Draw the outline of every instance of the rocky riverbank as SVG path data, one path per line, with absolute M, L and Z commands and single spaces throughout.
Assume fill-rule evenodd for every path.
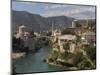
M 66 70 L 70 71 L 71 70 L 79 70 L 79 68 L 71 66 L 70 67 L 68 66 L 69 64 L 65 62 L 61 61 L 60 62 L 60 63 L 51 62 L 47 61 L 48 64 L 54 66 L 66 68 Z M 62 63 L 63 63 L 63 64 L 62 65 Z M 67 65 L 64 65 L 65 64 Z
M 25 56 L 26 53 L 24 52 L 15 52 L 17 53 L 12 53 L 11 56 L 12 59 L 17 59 Z

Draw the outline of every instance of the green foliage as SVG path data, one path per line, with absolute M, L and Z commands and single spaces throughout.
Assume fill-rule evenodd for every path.
M 71 53 L 68 53 L 66 59 L 71 59 L 69 58 L 75 57 L 75 55 Z
M 77 54 L 69 53 L 66 51 L 63 53 L 61 53 L 57 51 L 52 51 L 51 54 L 52 57 L 51 58 L 52 60 L 50 61 L 56 62 L 57 58 L 59 58 L 63 60 L 67 60 L 65 61 L 70 63 L 74 65 L 73 66 L 78 68 L 79 69 L 85 69 L 83 70 L 87 69 L 91 69 L 95 68 L 96 64 L 96 51 L 95 47 L 91 47 L 89 46 L 84 49 L 85 50 L 87 55 L 83 55 L 83 54 L 84 53 L 80 52 L 75 53 Z M 68 49 L 68 47 L 67 48 L 66 46 L 68 46 L 68 44 L 67 42 L 65 45 L 65 50 L 66 49 Z M 72 62 L 70 62 L 70 61 L 71 61 Z
M 81 37 L 79 36 L 77 36 L 77 38 L 76 42 L 81 42 Z
M 12 39 L 12 48 L 14 52 L 19 52 L 23 51 L 24 47 L 24 43 L 22 39 L 18 38 L 17 38 L 13 36 Z
M 51 55 L 52 59 L 55 60 L 58 58 L 59 54 L 60 53 L 56 51 L 52 51 L 50 55 Z
M 77 22 L 76 23 L 76 27 L 81 27 L 82 25 Z
M 74 35 L 76 33 L 74 31 L 67 28 L 63 30 L 62 30 L 61 34 L 63 35 L 64 34 L 70 34 Z
M 59 53 L 59 58 L 64 59 L 66 59 L 67 55 L 66 51 L 65 53 Z
M 80 52 L 79 52 L 75 55 L 77 64 L 84 60 L 84 57 L 82 53 Z
M 87 47 L 83 50 L 85 50 L 88 56 L 91 60 L 96 60 L 96 48 L 94 47 Z
M 78 58 L 79 62 L 78 60 L 79 63 L 77 64 L 80 69 L 90 69 L 95 68 L 96 62 L 96 51 L 95 47 L 91 47 L 89 46 L 84 49 L 85 50 L 87 55 L 83 56 L 85 55 L 81 55 L 81 57 L 78 53 Z M 91 64 L 92 62 L 93 64 L 94 65 Z M 80 60 L 80 58 L 81 58 L 81 59 Z M 90 60 L 90 61 L 89 62 L 89 60 Z
M 91 66 L 90 62 L 85 59 L 79 63 L 78 66 L 80 69 L 87 69 L 91 68 Z
M 43 46 L 42 41 L 43 40 L 39 39 L 37 41 L 36 39 L 35 48 L 36 50 L 37 48 L 37 50 Z
M 91 29 L 96 25 L 95 21 L 88 21 L 88 27 L 92 28 Z
M 63 48 L 67 51 L 69 48 L 69 43 L 65 43 L 63 46 Z
M 50 40 L 48 40 L 48 44 L 52 49 L 53 45 L 53 42 Z
M 35 48 L 38 49 L 44 46 L 49 45 L 51 48 L 53 44 L 51 40 L 48 39 L 43 37 L 44 38 L 39 38 L 37 39 L 35 44 Z

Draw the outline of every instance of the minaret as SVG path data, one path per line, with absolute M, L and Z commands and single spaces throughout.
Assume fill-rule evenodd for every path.
M 72 28 L 74 28 L 74 21 L 72 21 Z
M 87 18 L 86 23 L 87 26 L 90 30 L 91 28 L 89 25 L 89 20 Z
M 87 27 L 88 25 L 88 21 L 87 19 L 85 24 L 86 24 Z
M 54 26 L 52 22 L 52 36 L 54 36 Z
M 51 39 L 53 43 L 55 42 L 56 38 L 54 31 L 54 24 L 52 22 L 52 34 L 51 35 L 52 39 Z
M 72 28 L 75 28 L 76 26 L 76 21 L 78 20 L 74 20 L 73 22 L 72 20 Z

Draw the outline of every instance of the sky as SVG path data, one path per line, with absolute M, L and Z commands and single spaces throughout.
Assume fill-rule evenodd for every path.
M 24 2 L 18 1 L 20 2 L 16 1 L 12 1 L 12 10 L 21 11 L 26 11 L 30 13 L 38 14 L 44 17 L 60 16 L 65 16 L 72 17 L 78 19 L 95 19 L 95 6 L 82 5 L 78 5 L 64 4 L 58 4 L 44 3 L 29 2 Z

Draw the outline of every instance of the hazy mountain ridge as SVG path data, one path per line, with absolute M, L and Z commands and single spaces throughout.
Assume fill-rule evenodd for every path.
M 43 17 L 39 15 L 35 14 L 32 14 L 25 11 L 12 11 L 12 29 L 15 30 L 19 27 L 18 26 L 22 25 L 22 24 L 26 26 L 27 26 L 28 30 L 32 30 L 33 29 L 35 31 L 46 30 L 50 29 L 52 24 L 54 24 L 55 28 L 56 28 L 63 27 L 61 28 L 65 27 L 69 27 L 71 24 L 71 23 L 74 19 L 74 18 L 62 16 L 48 17 Z
M 14 31 L 18 30 L 18 26 L 23 25 L 25 25 L 27 27 L 28 31 L 34 30 L 35 31 L 41 31 L 50 30 L 51 29 L 51 25 L 54 24 L 54 28 L 57 29 L 62 29 L 67 27 L 71 27 L 72 21 L 76 19 L 75 18 L 64 16 L 57 16 L 49 17 L 45 17 L 35 14 L 30 13 L 25 11 L 18 11 L 12 10 L 12 30 Z M 86 21 L 82 20 L 80 20 L 81 23 L 82 21 L 82 23 Z

